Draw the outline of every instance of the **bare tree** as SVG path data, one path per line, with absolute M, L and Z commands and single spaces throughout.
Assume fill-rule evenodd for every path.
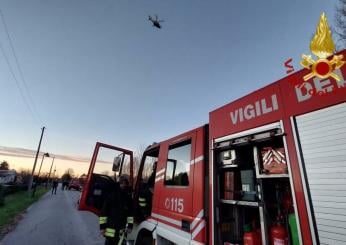
M 334 32 L 337 38 L 336 42 L 337 50 L 341 50 L 345 48 L 346 48 L 346 0 L 339 0 L 336 6 L 335 19 L 336 27 L 334 28 Z
M 137 173 L 140 165 L 140 160 L 141 162 L 142 157 L 147 146 L 144 144 L 140 144 L 137 148 L 134 154 L 134 172 Z
M 72 178 L 74 175 L 74 170 L 71 168 L 69 168 L 64 172 L 71 175 Z
M 74 170 L 72 168 L 68 168 L 62 176 L 61 178 L 63 181 L 68 182 L 73 178 L 74 174 Z
M 147 182 L 149 178 L 153 171 L 153 167 L 154 161 L 148 162 L 147 160 L 146 163 L 145 162 L 144 167 L 142 173 L 142 178 L 144 182 Z
M 146 145 L 142 143 L 141 145 L 140 143 L 136 150 L 134 154 L 134 179 L 138 178 L 137 177 L 138 172 L 140 164 L 142 158 L 146 148 L 147 148 L 147 145 Z
M 133 168 L 134 176 L 134 181 L 136 180 L 141 160 L 145 151 L 147 147 L 145 144 L 140 144 L 136 149 L 134 152 L 133 160 L 134 162 L 134 170 Z M 123 165 L 122 172 L 122 174 L 129 175 L 130 175 L 130 160 L 129 158 L 125 158 Z M 146 173 L 151 173 L 152 171 L 152 166 L 145 166 L 145 169 L 142 171 Z

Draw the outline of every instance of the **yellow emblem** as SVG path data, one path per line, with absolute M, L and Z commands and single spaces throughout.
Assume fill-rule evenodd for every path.
M 311 52 L 319 58 L 315 61 L 310 55 L 303 54 L 300 64 L 304 67 L 310 70 L 311 69 L 310 73 L 304 76 L 304 82 L 316 76 L 323 79 L 332 76 L 335 80 L 340 81 L 340 77 L 336 74 L 333 71 L 342 67 L 345 63 L 343 60 L 343 55 L 334 55 L 332 59 L 328 61 L 327 57 L 333 54 L 335 50 L 335 46 L 332 37 L 330 29 L 328 25 L 327 19 L 324 13 L 321 13 L 320 20 L 316 32 L 310 43 L 310 48 Z

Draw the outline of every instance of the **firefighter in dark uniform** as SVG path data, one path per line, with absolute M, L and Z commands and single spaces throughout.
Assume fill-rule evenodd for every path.
M 131 194 L 129 188 L 129 180 L 124 176 L 119 177 L 119 183 L 116 183 L 114 190 L 108 197 L 105 201 L 99 219 L 100 223 L 100 227 L 101 233 L 106 237 L 105 244 L 108 245 L 116 245 L 124 243 L 126 236 L 126 232 L 132 230 L 133 223 L 132 208 L 132 201 Z
M 148 179 L 147 184 L 142 181 L 140 186 L 141 186 L 139 193 L 138 202 L 139 207 L 138 211 L 139 213 L 138 215 L 141 221 L 145 219 L 149 216 L 151 215 L 152 204 L 152 200 L 155 182 L 157 163 L 157 161 L 155 161 L 152 167 L 152 172 L 149 178 Z
M 138 203 L 139 207 L 137 211 L 138 212 L 137 215 L 141 221 L 147 218 L 151 214 L 152 198 L 152 194 L 147 184 L 148 183 L 141 183 L 141 185 L 138 198 Z

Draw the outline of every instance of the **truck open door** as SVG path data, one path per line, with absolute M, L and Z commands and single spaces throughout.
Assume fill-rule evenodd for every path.
M 91 161 L 86 181 L 81 196 L 79 206 L 79 210 L 90 211 L 98 215 L 99 214 L 105 200 L 112 191 L 120 176 L 127 176 L 129 180 L 130 188 L 132 191 L 133 183 L 133 152 L 129 150 L 106 144 L 97 142 L 94 151 Z

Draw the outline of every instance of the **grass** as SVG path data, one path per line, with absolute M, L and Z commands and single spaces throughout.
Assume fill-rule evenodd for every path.
M 31 194 L 31 192 L 23 191 L 17 192 L 13 194 L 9 195 L 5 197 L 5 204 L 4 206 L 0 206 L 0 234 L 3 233 L 3 229 L 8 225 L 12 223 L 16 220 L 16 217 L 28 208 L 31 204 L 35 202 L 43 195 L 49 190 L 43 187 L 38 187 L 36 191 L 35 195 L 32 199 Z

